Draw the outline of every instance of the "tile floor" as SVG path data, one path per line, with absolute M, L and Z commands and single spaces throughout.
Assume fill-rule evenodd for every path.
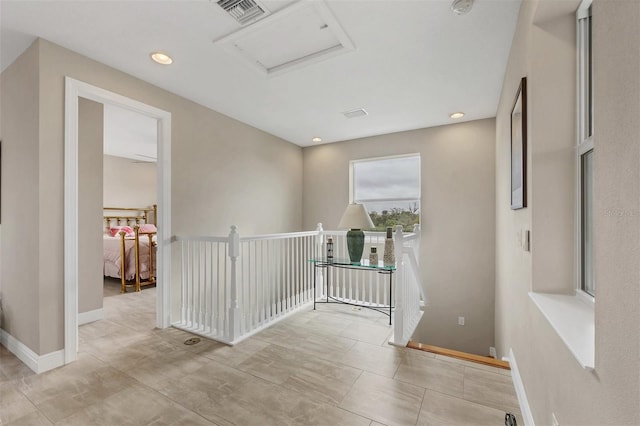
M 463 361 L 409 349 L 392 347 L 386 344 L 390 330 L 383 315 L 366 310 L 356 311 L 348 306 L 320 305 L 317 311 L 305 310 L 231 348 L 206 339 L 191 347 L 182 343 L 192 335 L 176 329 L 154 330 L 154 305 L 156 289 L 104 298 L 106 319 L 80 327 L 80 352 L 78 362 L 36 376 L 4 348 L 0 347 L 0 425 L 291 425 L 503 425 L 505 411 L 514 412 L 521 424 L 521 417 L 509 372 Z
M 110 277 L 104 277 L 103 296 L 108 297 L 120 295 L 121 287 L 121 281 L 118 279 Z M 133 288 L 129 287 L 128 290 L 133 292 Z

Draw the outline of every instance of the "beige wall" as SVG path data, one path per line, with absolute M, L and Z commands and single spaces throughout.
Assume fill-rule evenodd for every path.
M 82 313 L 100 309 L 103 305 L 103 268 L 102 207 L 103 189 L 102 185 L 103 119 L 103 105 L 86 99 L 80 98 L 78 108 L 78 175 L 84 177 L 78 181 L 78 227 L 84 231 L 78 234 L 78 262 L 83 267 L 79 269 L 78 284 L 78 312 Z
M 595 269 L 597 288 L 595 331 L 596 335 L 596 371 L 590 372 L 582 368 L 528 296 L 530 290 L 569 294 L 575 286 L 574 211 L 575 78 L 575 10 L 579 2 L 525 1 L 522 5 L 496 120 L 496 340 L 499 357 L 513 349 L 536 424 L 550 424 L 553 412 L 561 425 L 637 424 L 639 417 L 639 295 L 640 195 L 638 190 L 640 163 L 639 135 L 640 97 L 640 37 L 636 29 L 640 18 L 640 2 L 594 0 L 595 109 Z M 527 75 L 529 84 L 529 128 L 530 208 L 513 212 L 509 207 L 509 114 L 520 77 Z M 523 229 L 532 229 L 532 253 L 523 252 L 518 246 L 516 234 Z M 624 213 L 617 217 L 612 211 Z
M 104 167 L 103 172 L 103 205 L 109 207 L 147 207 L 157 204 L 157 163 L 153 162 L 141 162 L 127 158 L 104 155 L 103 160 Z
M 40 162 L 38 124 L 39 115 L 38 110 L 39 94 L 38 71 L 39 58 L 37 46 L 32 46 L 0 75 L 0 83 L 2 158 L 2 238 L 1 243 L 2 265 L 2 295 L 3 311 L 2 328 L 35 351 L 40 347 L 39 323 L 41 302 L 38 296 L 39 287 L 38 264 L 40 256 L 38 246 L 40 226 L 38 172 Z
M 429 301 L 422 321 L 414 337 L 421 342 L 486 355 L 494 342 L 494 255 L 495 197 L 495 120 L 488 119 L 477 121 L 392 134 L 318 146 L 304 149 L 304 224 L 306 229 L 313 229 L 321 221 L 326 229 L 336 229 L 341 216 L 349 200 L 349 160 L 413 153 L 421 154 L 421 209 L 422 231 L 421 253 L 422 283 Z M 465 316 L 465 326 L 457 325 L 458 316 Z
M 301 230 L 302 150 L 296 146 L 99 63 L 43 40 L 39 40 L 29 49 L 27 60 L 22 58 L 2 74 L 3 81 L 11 81 L 11 85 L 3 85 L 3 103 L 12 107 L 3 107 L 2 139 L 17 150 L 25 133 L 34 132 L 24 144 L 24 153 L 12 152 L 9 156 L 17 167 L 6 178 L 23 177 L 25 191 L 11 192 L 6 199 L 8 203 L 19 197 L 25 198 L 20 211 L 8 212 L 8 225 L 3 233 L 3 266 L 19 254 L 29 255 L 32 260 L 39 253 L 47 253 L 23 273 L 16 270 L 20 263 L 26 264 L 26 260 L 16 261 L 11 268 L 3 268 L 3 292 L 7 295 L 5 317 L 13 335 L 40 355 L 63 348 L 63 191 L 64 77 L 68 76 L 162 109 L 172 114 L 172 225 L 174 233 L 227 235 L 229 225 L 236 224 L 243 235 Z M 30 122 L 21 116 L 14 130 L 7 127 L 6 120 L 16 118 L 19 112 L 9 99 L 28 110 L 34 116 Z M 18 224 L 33 216 L 33 231 L 19 234 Z M 4 91 L 11 91 L 11 98 L 4 95 Z M 46 160 L 37 163 L 38 155 Z M 39 274 L 30 278 L 28 273 Z M 87 177 L 80 174 L 80 181 Z

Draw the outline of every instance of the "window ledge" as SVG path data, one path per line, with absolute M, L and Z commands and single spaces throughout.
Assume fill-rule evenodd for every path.
M 593 371 L 595 364 L 595 326 L 594 305 L 578 296 L 529 292 L 529 296 L 557 333 L 583 368 Z

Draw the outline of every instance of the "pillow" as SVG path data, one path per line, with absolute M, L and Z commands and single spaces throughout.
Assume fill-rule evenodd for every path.
M 144 224 L 140 226 L 139 231 L 141 233 L 153 233 L 157 232 L 157 229 L 155 225 L 153 224 Z
M 116 227 L 111 227 L 109 230 L 110 235 L 113 237 L 119 236 L 119 232 L 123 231 L 125 232 L 127 237 L 130 237 L 134 236 L 134 232 L 132 228 L 129 226 L 114 226 Z

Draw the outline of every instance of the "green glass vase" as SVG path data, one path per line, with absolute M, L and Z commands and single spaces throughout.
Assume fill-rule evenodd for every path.
M 352 229 L 347 232 L 346 239 L 347 237 L 347 246 L 351 263 L 355 263 L 360 264 L 364 247 L 364 232 L 359 229 Z

